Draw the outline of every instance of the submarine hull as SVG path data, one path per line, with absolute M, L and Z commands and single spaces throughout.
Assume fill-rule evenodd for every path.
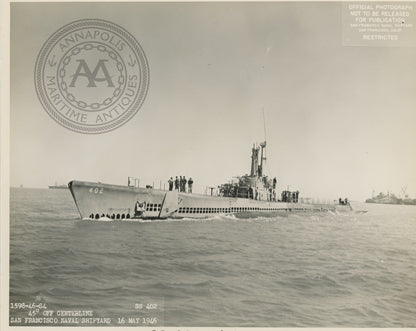
M 73 180 L 68 185 L 82 220 L 83 219 L 98 219 L 121 220 L 138 219 L 197 218 L 205 218 L 217 215 L 234 215 L 239 218 L 247 218 L 259 215 L 274 215 L 298 212 L 347 211 L 351 210 L 351 206 L 342 206 L 335 204 L 316 204 L 264 201 L 245 198 L 223 197 L 173 191 L 167 191 L 149 188 L 143 188 Z

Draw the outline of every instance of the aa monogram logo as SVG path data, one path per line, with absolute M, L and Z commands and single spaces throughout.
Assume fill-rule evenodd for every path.
M 80 75 L 84 76 L 88 79 L 88 83 L 87 87 L 96 87 L 95 81 L 101 82 L 102 81 L 107 81 L 109 87 L 114 87 L 113 83 L 106 67 L 104 62 L 108 60 L 100 59 L 93 72 L 91 72 L 85 60 L 83 59 L 82 59 L 76 61 L 80 62 L 76 72 L 73 77 L 70 87 L 75 87 L 75 82 Z M 105 77 L 103 78 L 97 78 L 97 75 L 100 68 L 103 72 Z M 85 70 L 82 73 L 81 70 Z
M 132 35 L 119 26 L 107 21 L 99 20 L 79 20 L 66 25 L 54 33 L 42 47 L 37 60 L 35 70 L 35 86 L 40 101 L 47 112 L 55 121 L 67 128 L 80 133 L 104 133 L 115 129 L 123 125 L 135 115 L 142 105 L 147 93 L 149 82 L 149 69 L 146 57 L 140 45 Z

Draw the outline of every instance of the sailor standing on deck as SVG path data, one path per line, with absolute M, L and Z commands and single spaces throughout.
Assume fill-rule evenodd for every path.
M 190 177 L 188 181 L 188 193 L 192 193 L 192 189 L 193 181 L 191 177 Z
M 186 192 L 186 185 L 187 181 L 185 176 L 183 176 L 182 179 L 182 192 Z
M 179 181 L 180 192 L 183 192 L 183 178 L 181 175 Z
M 168 181 L 169 187 L 169 191 L 172 191 L 173 189 L 173 179 L 171 176 L 170 179 Z
M 179 190 L 179 180 L 177 175 L 174 183 L 175 185 L 175 190 Z

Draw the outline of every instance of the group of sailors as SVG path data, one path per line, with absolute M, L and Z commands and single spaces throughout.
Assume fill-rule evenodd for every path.
M 187 180 L 185 176 L 176 176 L 176 178 L 171 177 L 168 181 L 169 185 L 169 191 L 172 191 L 173 189 L 178 190 L 180 192 L 185 192 L 192 193 L 193 180 L 191 177 Z M 186 186 L 188 186 L 188 188 L 186 191 Z
M 262 192 L 259 191 L 257 187 L 255 188 L 254 188 L 251 186 L 249 186 L 248 193 L 248 198 L 250 199 L 259 200 L 263 200 L 262 196 Z M 267 197 L 267 201 L 272 201 L 276 202 L 277 201 L 276 190 L 273 188 L 271 187 L 267 189 L 266 193 Z
M 349 202 L 347 198 L 346 197 L 343 201 L 342 198 L 339 198 L 339 205 L 349 205 Z
M 290 202 L 297 203 L 299 200 L 299 191 L 295 191 L 293 192 L 289 191 L 285 190 L 287 191 L 282 191 L 281 197 L 281 201 L 284 202 Z

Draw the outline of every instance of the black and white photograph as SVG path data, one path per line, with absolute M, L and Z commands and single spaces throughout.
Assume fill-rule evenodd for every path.
M 1 317 L 1 329 L 83 327 L 164 330 L 275 328 L 416 328 L 416 1 L 387 1 L 155 2 L 80 2 L 2 2 L 1 213 Z

